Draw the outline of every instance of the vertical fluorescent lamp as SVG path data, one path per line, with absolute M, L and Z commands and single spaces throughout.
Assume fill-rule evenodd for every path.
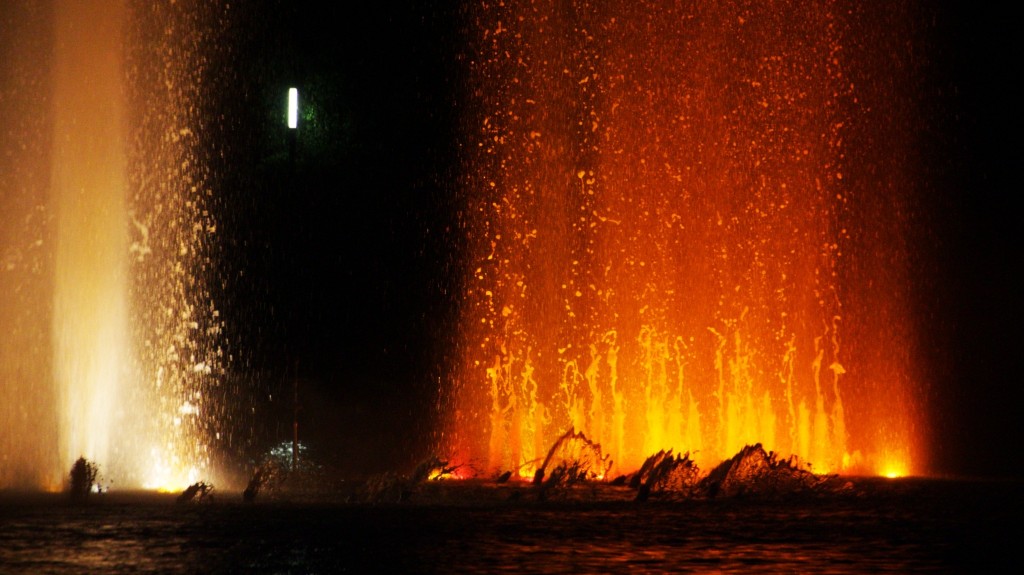
M 293 173 L 294 169 L 296 150 L 296 132 L 298 116 L 298 89 L 292 86 L 288 91 L 288 105 L 287 116 L 289 155 L 289 171 Z
M 297 129 L 298 107 L 298 89 L 293 87 L 288 89 L 288 110 L 287 121 L 289 129 Z

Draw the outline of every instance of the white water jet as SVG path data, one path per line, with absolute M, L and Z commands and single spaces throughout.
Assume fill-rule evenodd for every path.
M 211 253 L 216 224 L 210 204 L 213 193 L 201 138 L 204 52 L 215 40 L 210 23 L 217 13 L 173 4 L 92 0 L 21 1 L 0 4 L 0 297 L 0 487 L 62 489 L 73 462 L 81 456 L 98 465 L 103 486 L 179 489 L 199 479 L 213 479 L 211 440 L 219 437 L 214 389 L 227 360 L 219 343 L 222 322 L 206 285 L 214 269 Z
M 60 461 L 73 461 L 81 455 L 114 473 L 111 449 L 118 424 L 128 345 L 128 246 L 125 177 L 124 100 L 122 90 L 122 46 L 124 10 L 123 2 L 83 2 L 68 0 L 56 3 L 53 93 L 53 126 L 52 189 L 57 215 L 53 323 L 53 362 L 58 392 Z

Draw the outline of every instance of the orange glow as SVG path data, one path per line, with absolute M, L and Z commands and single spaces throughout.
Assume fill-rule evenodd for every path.
M 881 451 L 874 469 L 870 470 L 872 474 L 889 478 L 897 478 L 910 476 L 915 474 L 915 470 L 905 450 L 897 449 Z
M 660 449 L 686 453 L 704 470 L 758 441 L 783 456 L 794 455 L 817 472 L 855 472 L 869 467 L 885 449 L 919 453 L 914 401 L 913 325 L 907 314 L 908 255 L 898 238 L 903 221 L 876 198 L 882 181 L 860 173 L 876 162 L 871 142 L 887 137 L 870 131 L 859 98 L 880 96 L 859 90 L 848 77 L 861 69 L 848 48 L 852 31 L 832 3 L 670 8 L 654 14 L 634 2 L 571 13 L 534 7 L 518 10 L 515 2 L 479 7 L 470 82 L 477 95 L 468 113 L 465 212 L 473 260 L 463 286 L 463 333 L 450 448 L 489 472 L 515 469 L 524 478 L 565 430 L 579 429 L 611 455 L 613 474 L 631 471 Z
M 888 478 L 898 478 L 910 476 L 913 473 L 910 465 L 907 461 L 894 456 L 889 456 L 884 458 L 878 467 L 874 470 L 876 475 Z

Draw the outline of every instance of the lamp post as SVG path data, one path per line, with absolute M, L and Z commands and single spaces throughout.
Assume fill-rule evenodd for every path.
M 288 98 L 287 119 L 289 146 L 289 177 L 293 180 L 296 151 L 296 137 L 298 118 L 298 89 L 292 86 L 288 91 Z M 299 425 L 298 417 L 299 407 L 298 382 L 298 364 L 297 361 L 293 384 L 293 425 L 292 458 L 292 473 L 297 472 L 299 445 L 298 431 Z

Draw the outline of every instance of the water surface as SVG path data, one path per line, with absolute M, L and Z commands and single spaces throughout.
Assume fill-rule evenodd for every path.
M 3 493 L 0 497 L 0 573 L 320 573 L 349 572 L 572 573 L 585 572 L 802 572 L 825 573 L 978 571 L 1001 565 L 1020 530 L 1016 519 L 1022 507 L 1018 482 L 916 480 L 858 480 L 855 489 L 843 493 L 768 500 L 652 501 L 640 504 L 628 500 L 630 493 L 606 487 L 575 493 L 572 500 L 535 501 L 526 487 L 513 502 L 498 488 L 473 489 L 454 483 L 417 491 L 408 503 L 371 505 L 329 501 L 261 501 L 246 505 L 236 494 L 218 493 L 211 503 L 177 505 L 172 495 L 108 493 L 84 505 L 72 505 L 61 495 Z

